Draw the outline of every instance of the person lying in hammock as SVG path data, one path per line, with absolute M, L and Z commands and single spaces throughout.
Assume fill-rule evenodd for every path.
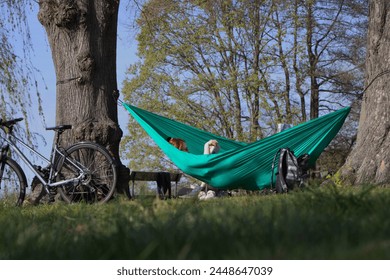
M 201 200 L 209 199 L 217 197 L 217 193 L 220 191 L 205 183 L 203 181 L 200 186 L 201 187 L 194 188 L 194 191 L 199 192 L 197 197 Z M 204 144 L 204 154 L 215 154 L 219 152 L 220 148 L 219 144 L 217 140 L 212 139 L 210 140 Z M 188 152 L 188 149 L 186 144 L 184 140 L 179 138 L 173 138 L 169 137 L 168 136 L 167 141 L 178 149 L 184 151 Z
M 219 190 L 203 182 L 199 185 L 191 185 L 192 191 L 185 195 L 180 196 L 184 198 L 188 197 L 192 197 L 193 195 L 197 195 L 200 200 L 215 198 L 219 196 Z M 219 152 L 220 148 L 219 144 L 217 140 L 211 139 L 204 144 L 203 150 L 203 154 L 208 155 L 215 154 Z M 178 138 L 174 138 L 168 137 L 167 141 L 180 150 L 189 152 L 188 151 L 186 143 L 182 139 Z
M 213 198 L 217 197 L 217 194 L 218 190 L 207 184 L 206 183 L 202 182 L 200 188 L 201 186 L 201 191 L 199 192 L 198 197 L 200 200 L 204 200 Z M 219 144 L 217 140 L 212 139 L 210 140 L 204 144 L 204 154 L 215 154 L 219 152 L 220 148 Z

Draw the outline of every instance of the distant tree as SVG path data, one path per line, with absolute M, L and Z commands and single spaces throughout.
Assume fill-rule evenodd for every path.
M 342 106 L 349 103 L 359 97 L 363 87 L 363 63 L 365 55 L 365 45 L 363 41 L 366 34 L 367 10 L 367 0 L 357 0 L 347 1 L 343 0 L 321 1 L 306 0 L 298 1 L 297 13 L 305 21 L 301 24 L 304 26 L 303 31 L 305 39 L 305 48 L 307 52 L 307 73 L 309 82 L 310 110 L 310 119 L 317 118 L 322 110 Z
M 252 131 L 254 140 L 262 133 L 258 123 L 260 115 L 258 91 L 267 73 L 257 73 L 261 60 L 270 60 L 269 56 L 262 55 L 261 51 L 264 45 L 265 24 L 269 17 L 260 15 L 260 6 L 252 10 L 242 3 L 234 4 L 230 1 L 181 1 L 177 2 L 167 1 L 150 1 L 144 5 L 139 22 L 141 29 L 139 36 L 139 54 L 144 62 L 134 66 L 134 77 L 126 86 L 129 100 L 152 105 L 149 101 L 158 100 L 165 108 L 160 111 L 168 110 L 180 119 L 186 118 L 190 120 L 190 124 L 202 123 L 203 128 L 213 131 L 219 131 L 228 138 L 247 139 L 249 135 L 244 135 L 245 125 L 257 127 L 257 132 Z M 250 20 L 256 16 L 258 20 Z M 261 75 L 260 82 L 257 75 Z
M 342 179 L 352 184 L 362 184 L 366 183 L 381 184 L 390 184 L 390 96 L 389 92 L 390 82 L 390 64 L 389 60 L 390 52 L 390 45 L 389 41 L 390 33 L 390 2 L 386 0 L 370 0 L 369 22 L 367 42 L 366 75 L 365 81 L 367 89 L 364 94 L 361 111 L 356 144 L 340 172 Z

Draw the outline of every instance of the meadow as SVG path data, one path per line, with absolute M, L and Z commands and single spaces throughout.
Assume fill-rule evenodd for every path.
M 202 201 L 195 199 L 173 199 L 162 201 L 154 197 L 142 196 L 130 201 L 120 196 L 104 205 L 70 204 L 58 203 L 47 205 L 15 207 L 4 201 L 0 201 L 0 259 L 35 259 L 39 260 L 56 259 L 78 260 L 83 259 L 203 259 L 267 259 L 271 260 L 294 259 L 304 260 L 311 259 L 390 259 L 390 189 L 375 187 L 356 187 L 352 188 L 332 187 L 311 187 L 285 194 L 256 194 Z

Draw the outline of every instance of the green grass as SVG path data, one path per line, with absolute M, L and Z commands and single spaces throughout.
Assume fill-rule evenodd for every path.
M 310 188 L 303 191 L 290 193 L 286 195 L 259 195 L 223 198 L 207 201 L 173 199 L 166 201 L 145 197 L 130 201 L 120 198 L 103 205 L 67 204 L 58 203 L 51 205 L 13 207 L 0 200 L 0 259 L 211 259 L 390 259 L 390 189 L 382 188 Z

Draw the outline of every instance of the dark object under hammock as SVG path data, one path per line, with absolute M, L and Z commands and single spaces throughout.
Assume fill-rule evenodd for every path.
M 246 143 L 230 140 L 150 112 L 124 103 L 122 104 L 134 118 L 178 168 L 185 173 L 219 189 L 232 189 L 261 190 L 271 185 L 271 167 L 274 155 L 281 148 L 287 147 L 293 151 L 297 157 L 303 154 L 310 154 L 309 165 L 313 165 L 322 152 L 336 135 L 342 126 L 351 108 L 347 107 L 301 124 L 268 137 L 252 143 Z M 221 147 L 218 154 L 203 155 L 203 149 L 204 143 L 211 139 L 216 139 Z M 177 137 L 186 141 L 189 153 L 178 150 L 165 140 L 169 137 Z

